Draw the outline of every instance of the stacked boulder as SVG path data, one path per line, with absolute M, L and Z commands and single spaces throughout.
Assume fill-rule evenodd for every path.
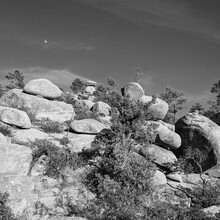
M 172 165 L 178 160 L 174 154 L 171 150 L 178 149 L 181 145 L 181 139 L 179 135 L 174 131 L 175 129 L 174 125 L 169 124 L 162 121 L 165 117 L 168 111 L 168 104 L 164 101 L 158 98 L 150 96 L 145 95 L 145 93 L 141 85 L 135 82 L 131 82 L 124 86 L 121 93 L 125 96 L 129 96 L 131 100 L 142 103 L 144 105 L 148 105 L 145 124 L 142 125 L 143 129 L 149 132 L 149 128 L 153 140 L 153 144 L 145 147 L 142 146 L 139 150 L 139 153 L 144 157 L 148 155 L 149 153 L 153 155 L 155 164 L 157 165 L 158 169 L 155 175 L 155 181 L 154 181 L 156 185 L 161 185 L 166 184 L 166 179 L 165 174 L 169 174 L 167 177 L 169 178 L 170 173 L 172 173 Z
M 62 195 L 68 192 L 76 201 L 83 196 L 82 203 L 85 203 L 94 196 L 84 188 L 80 188 L 78 181 L 74 186 L 73 181 L 77 181 L 75 174 L 67 175 L 70 180 L 70 187 L 63 190 L 58 187 L 59 183 L 57 180 L 47 177 L 36 169 L 43 165 L 38 160 L 33 170 L 32 176 L 27 176 L 30 172 L 30 166 L 32 159 L 32 149 L 28 147 L 30 143 L 40 139 L 52 141 L 58 147 L 65 147 L 58 140 L 68 136 L 70 142 L 66 145 L 71 152 L 93 152 L 93 142 L 97 134 L 104 132 L 110 133 L 111 121 L 111 108 L 107 103 L 91 99 L 95 90 L 96 83 L 92 81 L 88 81 L 83 92 L 83 98 L 79 96 L 74 97 L 74 106 L 61 101 L 59 101 L 63 93 L 58 87 L 48 80 L 44 79 L 37 79 L 29 82 L 24 86 L 24 89 L 13 89 L 5 93 L 0 99 L 0 126 L 11 129 L 11 137 L 7 137 L 0 132 L 0 191 L 7 191 L 10 195 L 10 205 L 17 214 L 27 210 L 37 201 L 50 208 L 55 209 L 56 195 Z M 136 151 L 131 153 L 130 157 L 140 160 L 144 160 L 151 155 L 157 168 L 155 173 L 153 182 L 157 189 L 154 193 L 154 202 L 158 199 L 176 204 L 184 203 L 188 208 L 190 205 L 190 200 L 184 194 L 178 197 L 174 188 L 179 184 L 183 187 L 190 187 L 200 180 L 200 176 L 196 174 L 189 176 L 178 173 L 173 170 L 177 161 L 176 155 L 181 155 L 189 145 L 202 148 L 209 156 L 210 160 L 205 161 L 204 165 L 207 169 L 206 174 L 203 175 L 207 182 L 212 177 L 220 177 L 220 127 L 203 116 L 190 113 L 179 120 L 175 126 L 167 123 L 163 121 L 168 111 L 168 104 L 161 99 L 146 95 L 141 85 L 135 82 L 130 82 L 122 90 L 122 95 L 129 96 L 132 101 L 141 103 L 148 106 L 145 121 L 141 127 L 152 136 L 152 143 L 137 147 Z M 43 131 L 33 122 L 29 110 L 34 114 L 35 119 L 40 120 L 47 118 L 54 122 L 64 123 L 68 122 L 69 127 L 67 132 L 57 133 L 47 133 Z M 75 110 L 79 108 L 83 111 L 93 113 L 97 118 L 85 118 L 77 120 Z M 147 205 L 151 205 L 150 201 Z

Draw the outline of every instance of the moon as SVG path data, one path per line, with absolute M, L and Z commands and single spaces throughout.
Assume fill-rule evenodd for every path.
M 46 40 L 44 40 L 44 43 L 47 44 L 49 42 Z

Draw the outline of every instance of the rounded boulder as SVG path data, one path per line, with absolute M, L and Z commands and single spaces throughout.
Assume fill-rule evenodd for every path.
M 54 84 L 50 81 L 46 79 L 36 79 L 29 81 L 24 87 L 24 91 L 31 94 L 38 95 L 39 95 L 45 98 L 56 98 L 61 97 L 62 93 L 62 92 L 59 88 L 59 87 Z

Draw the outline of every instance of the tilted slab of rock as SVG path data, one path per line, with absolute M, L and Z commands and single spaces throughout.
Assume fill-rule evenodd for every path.
M 217 164 L 217 165 L 205 171 L 204 173 L 211 177 L 218 178 L 220 178 L 220 164 Z
M 26 112 L 18 110 L 18 109 L 13 108 L 9 108 L 4 110 L 0 113 L 0 120 L 5 123 L 12 125 L 14 125 L 21 128 L 31 128 L 32 125 L 30 120 Z
M 144 156 L 150 155 L 149 154 L 153 156 L 153 161 L 161 166 L 169 167 L 170 165 L 174 164 L 177 160 L 176 156 L 172 152 L 168 150 L 153 144 L 152 144 L 145 147 L 144 146 L 140 148 L 139 153 Z M 169 165 L 167 164 L 168 162 L 169 164 Z
M 153 119 L 155 120 L 164 119 L 168 111 L 168 104 L 164 101 L 162 99 L 156 98 L 155 102 L 149 105 L 148 110 L 147 108 L 147 113 L 149 113 L 147 119 L 149 120 Z M 142 103 L 142 104 L 146 104 L 152 101 L 152 96 L 149 96 L 143 95 L 138 101 Z
M 208 157 L 204 160 L 202 164 L 203 170 L 206 170 L 217 164 L 220 164 L 220 126 L 219 126 L 212 121 L 206 117 L 198 114 L 199 113 L 188 113 L 188 114 L 179 119 L 176 124 L 176 132 L 180 135 L 182 140 L 182 144 L 181 146 L 177 151 L 178 154 L 183 154 L 186 149 L 190 146 L 193 148 L 197 148 L 197 149 L 201 150 L 202 153 L 208 155 Z
M 84 119 L 80 120 L 75 120 L 71 122 L 70 126 L 73 131 L 78 133 L 93 134 L 98 134 L 102 129 L 107 128 L 107 126 L 94 119 Z
M 36 95 L 39 95 L 46 98 L 57 98 L 61 96 L 62 95 L 62 91 L 59 88 L 59 87 L 54 84 L 50 81 L 46 79 L 36 79 L 29 81 L 26 85 L 25 83 L 24 90 L 25 92 Z
M 96 102 L 92 109 L 94 112 L 100 115 L 104 116 L 108 116 L 110 115 L 111 107 L 106 103 L 101 101 L 97 101 L 99 102 Z
M 122 88 L 122 95 L 125 96 L 129 95 L 132 100 L 135 101 L 139 100 L 144 94 L 144 91 L 140 84 L 139 84 L 135 82 L 131 82 L 129 83 Z
M 75 113 L 73 108 L 72 105 L 64 103 L 65 102 L 55 101 L 51 101 L 43 98 L 28 94 L 22 92 L 22 90 L 18 89 L 14 89 L 5 93 L 0 99 L 0 105 L 8 107 L 12 106 L 15 107 L 27 108 L 28 109 L 35 115 L 37 119 L 48 118 L 54 121 L 62 123 L 62 122 L 70 120 L 74 117 Z
M 178 182 L 183 182 L 182 176 L 178 173 L 176 172 L 172 173 L 170 173 L 166 175 L 167 179 Z
M 154 186 L 162 185 L 166 185 L 167 184 L 167 180 L 165 174 L 162 172 L 158 170 L 156 170 L 156 171 L 153 178 L 152 182 Z
M 157 145 L 170 149 L 174 149 L 179 148 L 181 144 L 181 140 L 180 136 L 176 133 L 172 131 L 166 126 L 159 122 L 155 121 L 145 121 L 147 122 L 143 125 L 143 129 L 148 129 L 148 127 L 156 127 L 155 129 L 151 129 L 151 133 L 153 138 L 153 140 Z
M 28 173 L 30 162 L 31 164 L 32 157 L 32 153 L 31 149 L 27 147 L 22 145 L 13 144 L 7 143 L 9 144 L 1 144 L 0 147 L 0 175 L 25 175 Z

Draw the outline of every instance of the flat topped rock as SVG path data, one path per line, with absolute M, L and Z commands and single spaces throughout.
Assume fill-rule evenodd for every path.
M 102 129 L 107 128 L 107 126 L 98 121 L 94 119 L 84 119 L 80 120 L 76 120 L 72 121 L 70 125 L 72 130 L 78 133 L 91 134 L 95 134 L 99 133 Z
M 28 82 L 24 87 L 24 91 L 31 94 L 38 95 L 42 96 L 46 98 L 57 98 L 61 96 L 62 95 L 62 91 L 55 85 L 50 81 L 46 79 L 36 79 Z

